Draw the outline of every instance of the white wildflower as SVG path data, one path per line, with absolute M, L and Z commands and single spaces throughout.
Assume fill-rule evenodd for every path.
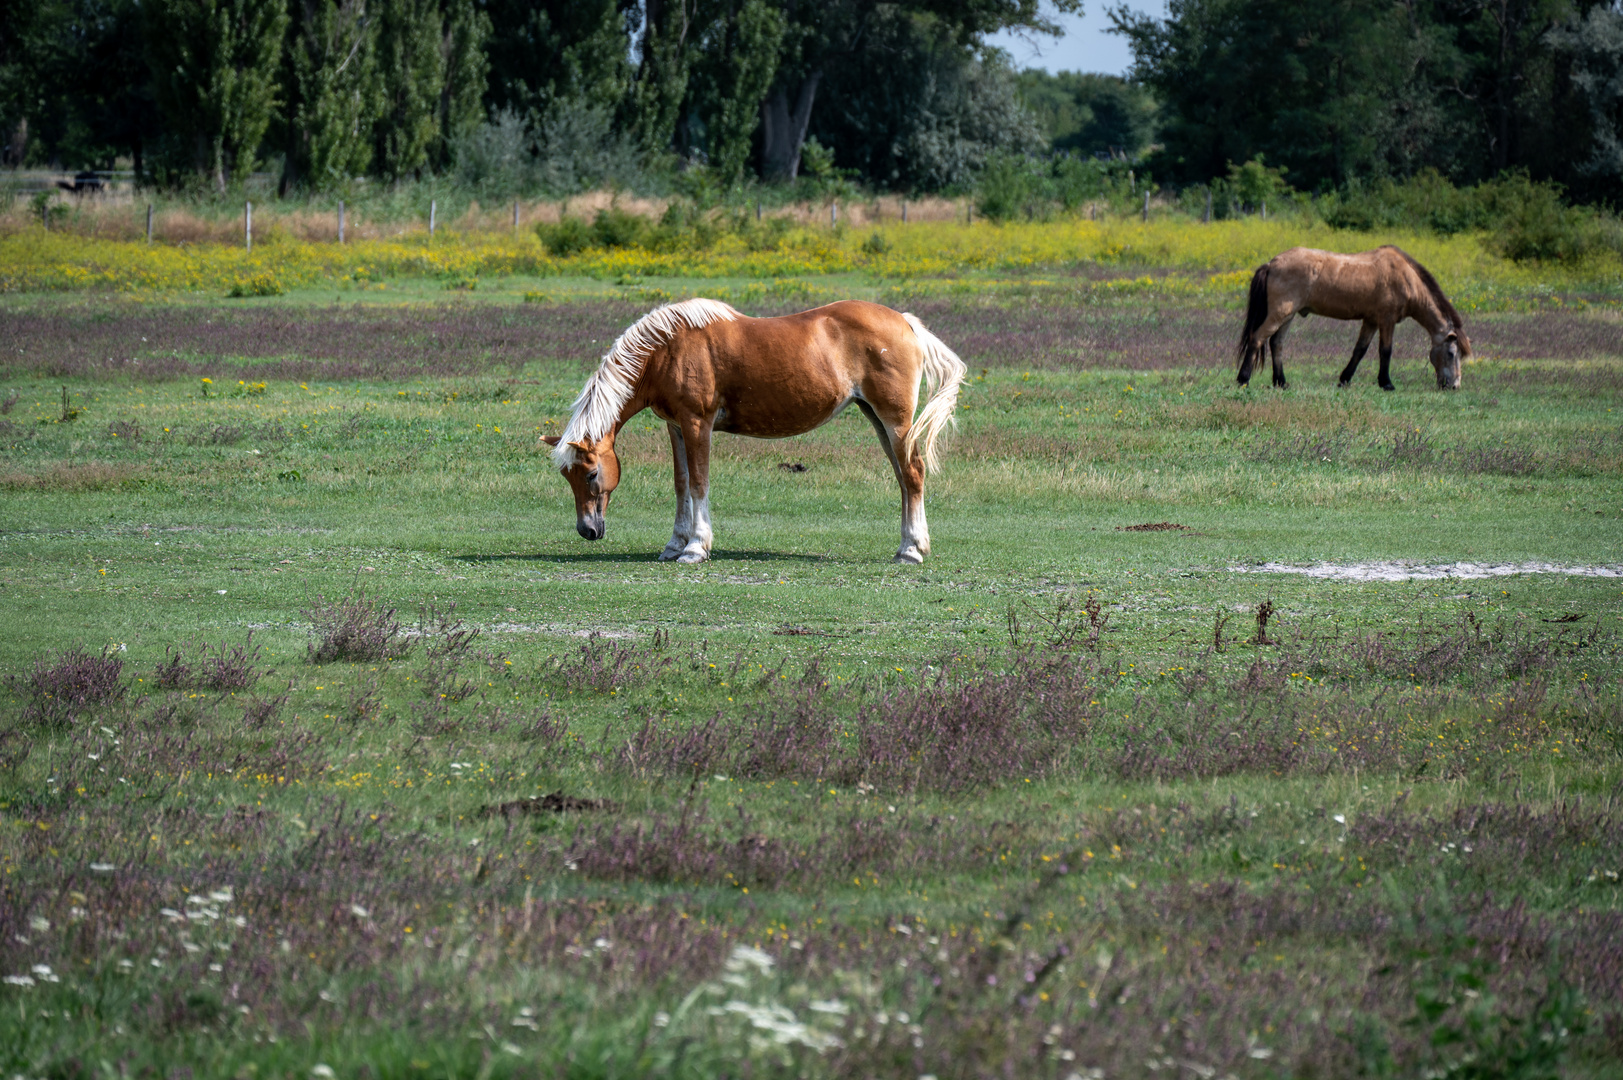
M 368 909 L 358 904 L 352 904 L 350 909 L 352 914 L 357 918 L 364 919 L 371 917 Z
M 37 915 L 30 917 L 29 924 L 32 931 L 39 932 L 47 932 L 51 927 L 51 922 L 47 919 Z
M 90 863 L 89 867 L 93 872 L 104 873 L 111 872 L 115 870 L 114 864 L 101 862 Z
M 35 981 L 30 975 L 11 975 L 4 977 L 4 983 L 24 987 L 34 987 Z
M 850 1007 L 840 1000 L 828 999 L 830 1000 L 815 1000 L 809 1003 L 807 1007 L 814 1012 L 842 1016 L 848 1014 Z
M 775 965 L 775 959 L 764 951 L 748 946 L 736 946 L 724 966 L 728 971 L 740 972 L 752 966 L 762 974 L 769 974 Z
M 311 1068 L 311 1076 L 323 1080 L 335 1080 L 336 1074 L 335 1069 L 324 1063 L 319 1063 Z

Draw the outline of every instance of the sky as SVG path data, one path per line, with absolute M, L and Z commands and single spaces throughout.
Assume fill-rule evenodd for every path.
M 1017 69 L 1041 68 L 1053 73 L 1064 70 L 1124 75 L 1132 63 L 1132 56 L 1124 38 L 1106 32 L 1110 24 L 1105 12 L 1106 6 L 1113 7 L 1124 0 L 1086 0 L 1083 16 L 1067 15 L 1057 17 L 1067 32 L 1057 39 L 1041 35 L 1018 35 L 1007 31 L 989 36 L 987 40 L 1010 53 Z M 1127 7 L 1159 18 L 1165 16 L 1165 0 L 1125 0 Z M 1044 14 L 1054 18 L 1051 5 L 1043 3 Z

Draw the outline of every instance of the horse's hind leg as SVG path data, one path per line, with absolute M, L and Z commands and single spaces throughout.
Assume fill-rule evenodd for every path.
M 1283 344 L 1290 323 L 1287 319 L 1269 339 L 1272 365 L 1272 383 L 1274 387 L 1283 389 L 1287 387 L 1282 358 Z
M 1339 380 L 1339 387 L 1346 387 L 1351 381 L 1374 336 L 1377 324 L 1367 321 L 1363 324 L 1350 360 L 1340 375 Z
M 874 428 L 882 448 L 893 468 L 902 496 L 901 543 L 894 561 L 913 564 L 922 563 L 930 551 L 930 541 L 923 503 L 924 464 L 916 448 L 908 461 L 902 461 L 897 452 L 908 430 L 908 421 L 900 417 L 892 418 L 898 422 L 888 423 L 868 401 L 858 398 L 857 404 Z
M 669 561 L 679 557 L 692 537 L 694 524 L 694 511 L 691 493 L 686 449 L 680 427 L 674 423 L 667 424 L 672 447 L 674 481 L 676 505 L 673 535 L 659 557 L 661 561 Z
M 1282 328 L 1292 316 L 1293 311 L 1287 310 L 1282 313 L 1277 311 L 1272 312 L 1247 343 L 1237 378 L 1238 385 L 1244 386 L 1248 384 L 1254 370 L 1260 367 L 1270 340 L 1280 333 Z M 1282 385 L 1281 381 L 1282 375 L 1275 375 L 1275 385 Z M 1277 371 L 1279 371 L 1277 354 L 1274 362 Z

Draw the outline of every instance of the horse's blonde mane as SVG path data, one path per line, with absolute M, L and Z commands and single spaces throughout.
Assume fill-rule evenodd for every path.
M 697 329 L 719 320 L 727 322 L 743 316 L 725 302 L 696 298 L 659 308 L 647 314 L 623 332 L 603 357 L 599 367 L 585 385 L 573 405 L 570 419 L 553 451 L 554 462 L 561 469 L 573 463 L 576 451 L 570 444 L 576 442 L 596 443 L 609 435 L 635 388 L 649 355 L 684 327 Z

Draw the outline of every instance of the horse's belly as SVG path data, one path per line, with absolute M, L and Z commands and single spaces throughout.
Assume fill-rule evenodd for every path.
M 750 437 L 769 439 L 789 437 L 808 432 L 832 420 L 846 401 L 788 404 L 753 403 L 723 408 L 717 415 L 713 430 Z

